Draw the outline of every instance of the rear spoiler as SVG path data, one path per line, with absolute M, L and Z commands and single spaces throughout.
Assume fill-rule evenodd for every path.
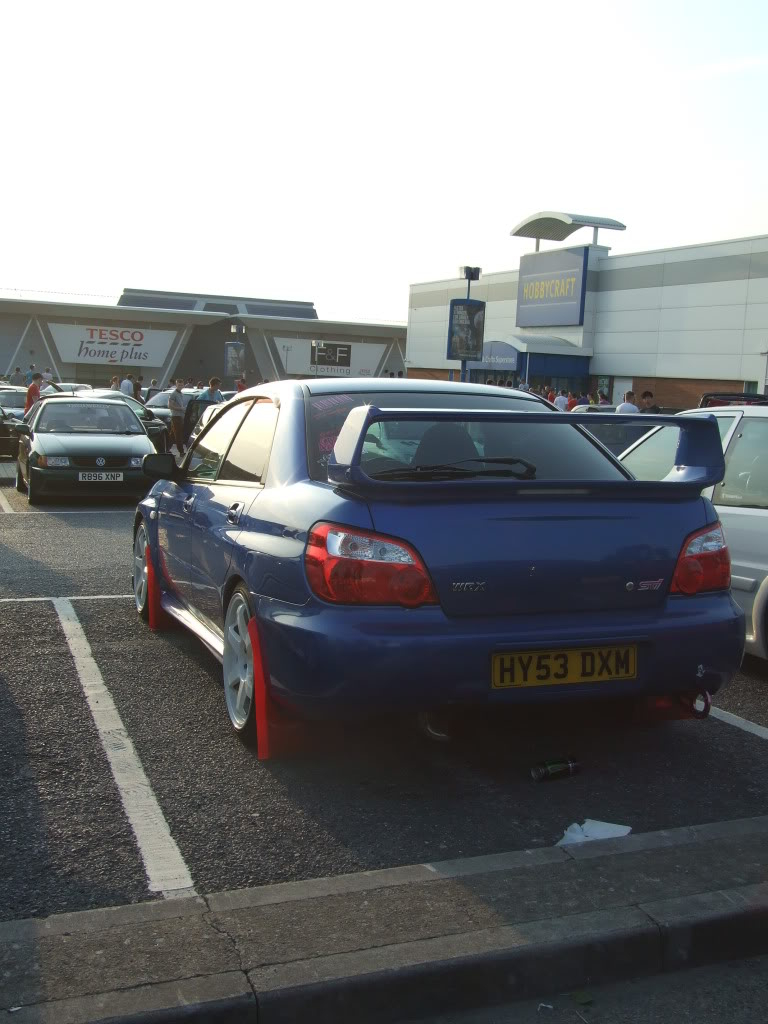
M 482 484 L 493 488 L 516 489 L 618 490 L 625 495 L 628 487 L 639 494 L 680 493 L 680 489 L 697 492 L 721 482 L 725 474 L 724 455 L 715 416 L 672 416 L 641 414 L 606 414 L 612 423 L 652 426 L 674 426 L 681 429 L 673 468 L 661 483 L 631 480 L 601 481 L 535 481 L 482 478 Z M 379 480 L 366 475 L 362 465 L 363 441 L 373 423 L 391 421 L 440 421 L 562 424 L 562 428 L 577 425 L 588 429 L 595 424 L 595 416 L 587 413 L 535 412 L 494 410 L 390 408 L 382 409 L 372 405 L 360 405 L 350 411 L 341 429 L 328 462 L 328 481 L 337 485 L 393 496 L 407 489 L 412 495 L 412 482 Z M 445 481 L 422 481 L 419 488 L 445 489 Z M 450 481 L 452 488 L 466 481 Z

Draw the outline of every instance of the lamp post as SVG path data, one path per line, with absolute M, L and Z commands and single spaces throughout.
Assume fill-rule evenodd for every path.
M 471 282 L 479 279 L 482 271 L 480 267 L 464 266 L 460 268 L 460 274 L 467 280 L 467 300 L 470 300 L 470 292 Z M 467 379 L 467 361 L 462 359 L 461 364 L 460 379 L 462 383 Z
M 282 344 L 282 348 L 284 356 L 284 369 L 287 378 L 289 372 L 288 365 L 288 353 L 292 351 L 292 345 L 286 344 Z

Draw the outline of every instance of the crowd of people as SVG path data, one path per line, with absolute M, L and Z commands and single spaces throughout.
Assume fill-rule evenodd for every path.
M 573 411 L 576 407 L 589 406 L 611 406 L 609 399 L 603 390 L 589 391 L 585 389 L 571 391 L 544 385 L 530 385 L 523 380 L 516 385 L 512 380 L 501 377 L 497 379 L 491 378 L 485 381 L 487 385 L 509 388 L 516 387 L 520 390 L 529 392 L 547 400 L 561 411 Z M 614 408 L 617 413 L 645 413 L 652 414 L 661 412 L 655 401 L 654 394 L 649 389 L 641 393 L 639 405 L 635 401 L 635 393 L 631 391 L 626 392 L 622 402 Z

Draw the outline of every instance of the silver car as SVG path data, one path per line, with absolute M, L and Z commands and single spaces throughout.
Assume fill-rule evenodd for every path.
M 723 482 L 701 492 L 713 502 L 724 529 L 732 563 L 732 594 L 746 615 L 746 652 L 761 658 L 768 659 L 768 405 L 725 405 L 719 407 L 693 409 L 680 415 L 714 416 L 717 420 L 725 455 L 725 476 Z M 624 465 L 639 479 L 662 480 L 674 464 L 679 430 L 671 425 L 655 428 L 619 456 Z

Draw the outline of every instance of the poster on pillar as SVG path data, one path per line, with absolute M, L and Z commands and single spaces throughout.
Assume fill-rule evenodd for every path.
M 90 324 L 84 325 L 49 323 L 48 327 L 62 363 L 111 365 L 130 367 L 162 367 L 178 332 L 171 330 L 156 330 L 123 325 L 106 325 Z
M 283 364 L 285 376 L 356 377 L 373 377 L 377 375 L 378 369 L 388 346 L 384 343 L 366 342 L 328 341 L 304 338 L 300 339 L 275 336 L 274 341 Z

